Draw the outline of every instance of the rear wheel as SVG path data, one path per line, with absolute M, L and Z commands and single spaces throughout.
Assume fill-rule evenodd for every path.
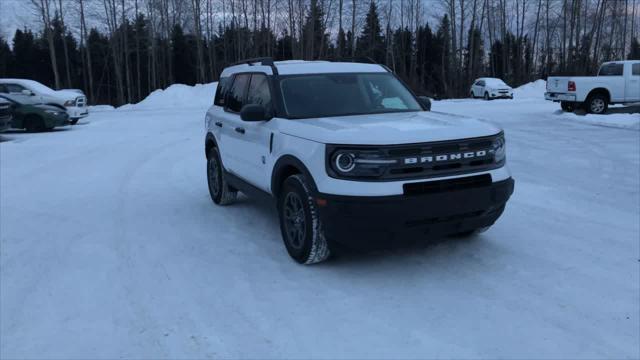
M 321 262 L 329 258 L 330 254 L 329 246 L 324 234 L 317 207 L 306 179 L 303 175 L 297 174 L 287 178 L 278 197 L 278 208 L 282 237 L 289 255 L 300 264 L 311 264 Z
M 209 150 L 207 165 L 207 177 L 210 196 L 214 203 L 218 205 L 227 205 L 235 201 L 237 197 L 237 191 L 228 185 L 225 178 L 222 163 L 220 159 L 219 153 L 217 148 L 213 147 Z
M 33 115 L 28 117 L 25 120 L 25 129 L 29 132 L 38 132 L 46 130 L 45 125 L 43 119 L 38 116 Z
M 587 111 L 593 114 L 603 114 L 607 111 L 608 107 L 608 101 L 607 97 L 603 94 L 592 94 L 585 103 Z

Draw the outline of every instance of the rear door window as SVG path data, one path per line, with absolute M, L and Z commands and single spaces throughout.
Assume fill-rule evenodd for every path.
M 598 76 L 622 76 L 623 74 L 623 64 L 613 63 L 611 64 L 606 64 L 601 67 Z
M 248 74 L 240 74 L 235 76 L 233 83 L 226 98 L 226 108 L 230 111 L 239 113 L 243 106 L 245 101 L 245 97 L 248 83 L 249 83 L 250 75 Z
M 5 84 L 5 86 L 9 93 L 13 93 L 17 94 L 22 93 L 23 90 L 25 90 L 27 89 L 22 86 L 17 84 Z

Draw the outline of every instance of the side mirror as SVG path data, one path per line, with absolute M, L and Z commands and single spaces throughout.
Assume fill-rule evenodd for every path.
M 28 96 L 34 96 L 35 94 L 31 91 L 27 89 L 25 89 L 21 91 L 22 94 Z
M 240 113 L 240 116 L 243 121 L 264 121 L 272 119 L 267 113 L 266 109 L 263 105 L 255 104 L 249 104 L 243 106 Z
M 428 97 L 424 96 L 419 96 L 417 97 L 420 104 L 426 112 L 431 110 L 431 101 Z

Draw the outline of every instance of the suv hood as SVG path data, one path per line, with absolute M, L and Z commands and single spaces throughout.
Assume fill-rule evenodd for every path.
M 280 131 L 286 134 L 322 143 L 335 144 L 374 145 L 388 145 L 417 143 L 489 136 L 499 133 L 501 129 L 486 122 L 471 118 L 439 112 L 421 111 L 419 112 L 410 112 L 378 114 L 290 120 L 281 120 L 279 126 Z

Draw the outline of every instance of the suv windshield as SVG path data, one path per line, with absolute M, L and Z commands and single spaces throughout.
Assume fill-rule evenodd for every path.
M 349 73 L 347 74 L 317 74 L 286 76 L 281 77 L 280 84 L 285 110 L 289 118 L 307 118 L 369 114 L 393 112 L 422 111 L 421 106 L 407 88 L 392 75 L 388 73 L 363 73 L 359 74 Z

